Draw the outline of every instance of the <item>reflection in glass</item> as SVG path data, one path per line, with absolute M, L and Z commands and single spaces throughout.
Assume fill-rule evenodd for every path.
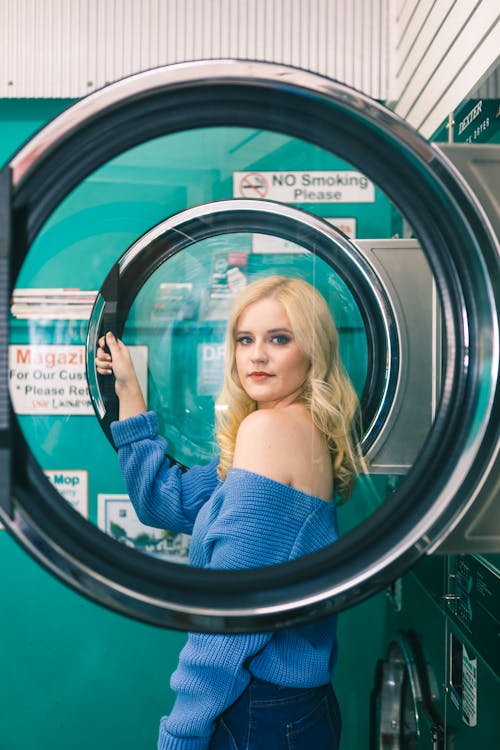
M 239 233 L 216 236 L 197 242 L 168 260 L 148 279 L 137 296 L 129 314 L 123 335 L 124 342 L 132 346 L 146 345 L 148 352 L 148 406 L 158 414 L 162 433 L 168 438 L 171 454 L 181 463 L 188 466 L 211 459 L 216 449 L 213 436 L 214 422 L 214 401 L 222 387 L 226 322 L 235 296 L 245 284 L 273 274 L 300 276 L 318 288 L 328 302 L 340 335 L 342 360 L 357 390 L 360 395 L 366 378 L 367 360 L 366 338 L 360 312 L 348 288 L 338 275 L 327 263 L 303 248 L 272 236 Z M 280 243 L 288 252 L 279 253 Z

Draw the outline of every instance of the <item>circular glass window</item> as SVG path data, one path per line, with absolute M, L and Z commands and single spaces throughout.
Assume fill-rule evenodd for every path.
M 342 360 L 360 396 L 366 380 L 368 359 L 366 335 L 361 314 L 346 283 L 325 261 L 305 249 L 274 236 L 232 232 L 196 242 L 159 266 L 143 285 L 134 300 L 124 325 L 122 339 L 129 346 L 146 348 L 142 355 L 147 356 L 147 379 L 144 390 L 148 395 L 148 406 L 159 416 L 160 432 L 166 437 L 174 459 L 187 467 L 200 462 L 207 462 L 218 452 L 214 437 L 215 401 L 222 388 L 226 323 L 235 295 L 248 283 L 273 273 L 280 275 L 292 274 L 304 279 L 318 288 L 328 301 L 340 333 Z M 282 255 L 271 251 L 281 244 L 287 251 Z

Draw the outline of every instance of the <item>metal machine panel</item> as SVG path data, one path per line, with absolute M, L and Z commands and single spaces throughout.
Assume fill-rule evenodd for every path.
M 432 426 L 440 378 L 439 370 L 440 354 L 440 317 L 433 276 L 424 253 L 416 239 L 388 239 L 384 240 L 360 240 L 356 243 L 372 265 L 385 288 L 395 316 L 392 324 L 396 327 L 400 348 L 398 383 L 393 401 L 387 407 L 386 420 L 367 456 L 371 473 L 404 474 L 410 469 Z
M 487 215 L 497 236 L 500 237 L 500 147 L 495 144 L 454 144 L 440 144 L 440 148 L 453 163 L 471 187 Z
M 414 575 L 410 574 L 398 581 L 396 597 L 388 598 L 388 614 L 387 649 L 383 658 L 378 662 L 372 699 L 371 743 L 370 750 L 442 750 L 446 747 L 444 743 L 445 696 L 443 688 L 445 675 L 445 645 L 444 638 L 445 614 L 435 603 Z
M 498 707 L 500 703 L 500 679 L 472 645 L 462 630 L 457 627 L 450 617 L 446 619 L 447 658 L 446 719 L 445 734 L 447 746 L 453 750 L 488 749 L 498 745 Z
M 413 653 L 419 651 L 427 657 L 427 674 L 436 676 L 437 701 L 441 744 L 432 744 L 435 740 L 424 742 L 422 732 L 418 739 L 424 744 L 378 744 L 373 747 L 430 748 L 442 747 L 451 750 L 489 749 L 496 746 L 498 731 L 498 707 L 500 699 L 500 653 L 498 647 L 500 635 L 500 555 L 481 556 L 465 555 L 445 557 L 434 555 L 420 560 L 410 574 L 397 581 L 389 592 L 388 600 L 391 604 L 388 619 L 387 642 L 391 644 L 393 661 L 395 652 L 394 644 L 405 638 L 413 638 Z M 390 648 L 385 657 L 386 662 L 391 655 Z M 394 715 L 395 709 L 393 704 L 390 709 Z
M 500 679 L 500 555 L 491 556 L 487 559 L 483 557 L 470 555 L 459 555 L 450 558 L 449 593 L 447 600 L 449 617 L 460 629 L 468 640 L 489 666 Z
M 484 470 L 485 480 L 476 493 L 470 510 L 452 532 L 448 534 L 437 550 L 444 553 L 487 552 L 494 553 L 500 551 L 500 505 L 498 501 L 500 494 L 500 466 L 499 443 L 493 451 Z M 440 148 L 458 169 L 477 197 L 497 237 L 500 238 L 500 146 L 493 144 L 441 144 Z

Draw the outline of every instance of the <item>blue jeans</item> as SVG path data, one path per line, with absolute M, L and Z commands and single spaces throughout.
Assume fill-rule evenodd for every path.
M 253 678 L 250 684 L 237 701 L 224 712 L 218 720 L 209 750 L 337 750 L 339 745 L 341 725 L 339 706 L 331 684 L 315 688 L 291 688 L 278 686 Z

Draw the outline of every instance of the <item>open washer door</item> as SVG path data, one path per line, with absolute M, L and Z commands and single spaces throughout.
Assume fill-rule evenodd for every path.
M 322 291 L 339 326 L 343 361 L 360 393 L 364 425 L 362 444 L 366 455 L 393 407 L 402 357 L 396 315 L 382 280 L 360 248 L 333 226 L 313 215 L 289 206 L 264 200 L 236 199 L 203 204 L 174 215 L 145 233 L 115 263 L 103 283 L 90 316 L 87 340 L 87 372 L 91 398 L 98 418 L 111 443 L 110 423 L 118 417 L 118 401 L 110 382 L 97 376 L 95 354 L 99 338 L 110 329 L 134 345 L 147 338 L 144 328 L 150 328 L 155 343 L 149 342 L 150 366 L 146 391 L 155 390 L 154 410 L 163 418 L 164 429 L 174 446 L 171 459 L 186 466 L 201 458 L 208 460 L 214 455 L 213 398 L 205 410 L 202 399 L 190 392 L 187 383 L 165 399 L 177 368 L 186 375 L 186 339 L 194 339 L 196 350 L 190 358 L 190 369 L 197 371 L 198 380 L 211 380 L 198 388 L 198 396 L 216 395 L 222 386 L 222 359 L 226 321 L 235 295 L 247 282 L 290 268 L 290 254 L 286 253 L 286 261 L 266 252 L 256 259 L 253 247 L 278 242 L 293 254 L 293 275 L 302 277 Z M 196 412 L 204 411 L 193 419 L 193 429 L 182 427 L 191 401 L 196 401 Z M 223 262 L 222 273 L 209 274 L 206 264 Z M 233 263 L 228 270 L 224 246 L 230 247 Z M 210 373 L 203 370 L 203 361 L 215 361 Z M 182 350 L 175 346 L 175 339 L 184 339 Z M 193 300 L 193 286 L 198 289 L 198 298 Z M 171 372 L 166 378 L 169 361 Z M 199 345 L 210 337 L 210 343 Z
M 289 625 L 343 609 L 374 593 L 447 537 L 473 505 L 487 520 L 489 548 L 498 544 L 499 526 L 493 505 L 498 464 L 498 321 L 499 267 L 498 244 L 476 199 L 443 154 L 382 106 L 343 85 L 308 72 L 279 65 L 239 61 L 201 61 L 151 70 L 118 82 L 77 103 L 36 135 L 14 158 L 2 176 L 2 209 L 6 220 L 1 252 L 2 278 L 11 282 L 2 288 L 1 385 L 2 522 L 37 560 L 83 594 L 127 615 L 167 627 L 213 631 L 261 630 Z M 16 402 L 16 382 L 11 376 L 9 397 L 8 345 L 14 334 L 8 318 L 11 291 L 22 288 L 28 263 L 36 263 L 39 236 L 47 240 L 49 219 L 58 210 L 64 219 L 78 186 L 112 160 L 156 139 L 175 139 L 189 132 L 208 137 L 215 161 L 218 153 L 210 138 L 220 128 L 248 128 L 274 135 L 276 151 L 287 146 L 281 138 L 294 138 L 327 156 L 337 155 L 384 192 L 410 224 L 426 258 L 435 290 L 441 332 L 433 367 L 440 373 L 432 421 L 416 444 L 410 467 L 375 500 L 364 519 L 332 546 L 286 565 L 238 572 L 197 570 L 135 551 L 100 530 L 66 503 L 41 468 L 40 453 L 65 436 L 63 426 L 29 425 Z M 316 218 L 281 204 L 210 204 L 201 188 L 194 206 L 165 222 L 146 216 L 144 229 L 160 226 L 133 242 L 124 241 L 121 253 L 109 253 L 102 236 L 87 245 L 89 268 L 105 268 L 88 335 L 88 370 L 94 405 L 104 427 L 102 460 L 112 466 L 112 450 L 105 436 L 108 407 L 92 373 L 93 347 L 100 328 L 111 317 L 125 333 L 129 322 L 138 346 L 141 309 L 139 292 L 158 273 L 167 275 L 160 283 L 173 284 L 169 269 L 176 258 L 203 269 L 204 244 L 222 236 L 235 240 L 236 271 L 243 255 L 241 234 L 273 236 L 302 248 L 298 254 L 335 271 L 332 284 L 355 315 L 346 326 L 350 337 L 358 328 L 364 348 L 353 370 L 373 442 L 385 425 L 399 417 L 393 403 L 402 377 L 401 359 L 416 356 L 401 346 L 410 339 L 397 330 L 388 287 L 355 245 Z M 182 450 L 173 457 L 188 465 L 199 451 L 182 429 L 175 437 Z M 172 231 L 190 236 L 190 249 L 185 245 L 162 241 Z M 90 450 L 96 435 L 81 430 L 78 451 Z M 32 337 L 30 353 L 46 363 L 47 350 Z M 36 272 L 41 280 L 47 269 L 40 263 Z M 68 347 L 60 356 L 80 356 Z M 235 152 L 245 145 L 240 132 Z M 208 387 L 210 373 L 207 368 L 202 385 Z M 296 275 L 295 260 L 287 272 Z M 139 285 L 128 283 L 138 273 Z M 318 273 L 328 281 L 330 270 Z M 262 183 L 250 185 L 259 193 Z
M 429 667 L 425 664 L 417 637 L 411 632 L 398 634 L 388 647 L 385 658 L 380 660 L 377 666 L 376 682 L 372 696 L 372 727 L 371 746 L 372 750 L 441 750 L 445 747 L 443 721 L 436 711 L 432 694 L 433 675 L 428 673 Z

